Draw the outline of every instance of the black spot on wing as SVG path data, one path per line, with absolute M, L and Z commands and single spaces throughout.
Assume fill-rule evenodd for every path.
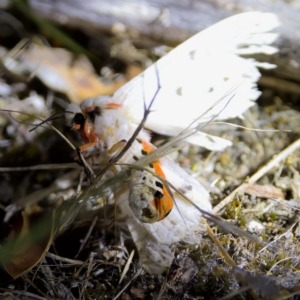
M 157 190 L 154 195 L 155 198 L 159 198 L 159 199 L 163 198 L 163 194 L 159 191 Z
M 193 187 L 192 185 L 186 185 L 185 188 L 190 191 L 194 188 Z
M 178 191 L 184 194 L 185 194 L 193 189 L 192 185 L 186 185 L 178 189 Z
M 163 189 L 163 184 L 161 182 L 157 181 L 155 183 L 156 186 L 162 189 Z
M 141 151 L 142 155 L 147 155 L 147 153 L 143 148 Z
M 153 164 L 151 162 L 149 165 L 150 168 L 154 168 Z
M 139 159 L 135 156 L 133 156 L 133 159 L 136 161 Z

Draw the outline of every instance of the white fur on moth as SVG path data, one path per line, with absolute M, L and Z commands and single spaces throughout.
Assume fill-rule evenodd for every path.
M 273 42 L 277 35 L 268 32 L 278 25 L 277 17 L 272 14 L 257 12 L 251 12 L 231 17 L 201 32 L 179 46 L 157 62 L 157 66 L 161 87 L 146 123 L 146 127 L 154 131 L 169 135 L 176 135 L 185 128 L 219 99 L 227 95 L 225 101 L 210 110 L 200 122 L 205 122 L 220 112 L 227 101 L 234 94 L 229 104 L 216 119 L 223 119 L 239 116 L 250 107 L 260 94 L 257 90 L 256 83 L 260 75 L 256 67 L 258 63 L 253 60 L 240 57 L 240 53 L 247 54 L 263 52 L 269 54 L 277 51 L 268 44 Z M 124 185 L 115 194 L 117 202 L 124 216 L 138 250 L 143 267 L 151 274 L 161 274 L 171 263 L 174 256 L 169 246 L 179 241 L 185 241 L 193 244 L 201 242 L 201 233 L 206 229 L 200 214 L 193 206 L 174 192 L 176 205 L 165 219 L 155 223 L 149 224 L 141 222 L 133 212 L 129 204 L 130 192 L 128 186 Z M 101 110 L 101 115 L 95 118 L 93 126 L 98 139 L 97 143 L 91 151 L 100 151 L 101 162 L 107 162 L 111 156 L 109 150 L 121 140 L 128 140 L 142 119 L 144 111 L 144 94 L 147 107 L 157 89 L 157 70 L 152 66 L 117 91 L 113 97 L 101 97 L 87 100 L 80 105 L 82 111 L 91 106 L 99 106 Z M 211 211 L 208 192 L 201 186 L 199 182 L 191 177 L 171 160 L 167 157 L 161 159 L 161 165 L 167 180 L 186 195 L 192 201 L 206 211 Z M 189 141 L 214 150 L 223 149 L 231 143 L 220 138 L 198 133 L 189 139 Z M 131 162 L 134 154 L 140 151 L 140 147 L 136 141 L 130 150 L 122 157 L 121 162 Z M 146 132 L 142 131 L 138 137 L 149 142 L 150 139 Z M 81 111 L 78 107 L 71 104 L 67 110 Z M 109 103 L 120 104 L 119 109 L 111 109 Z

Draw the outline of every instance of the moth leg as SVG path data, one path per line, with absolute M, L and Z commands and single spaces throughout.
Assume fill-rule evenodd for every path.
M 94 149 L 97 144 L 97 142 L 92 142 L 90 143 L 84 144 L 78 147 L 76 150 L 77 153 L 74 158 L 77 161 L 81 161 L 81 160 L 78 153 L 80 152 L 80 155 L 86 157 L 90 156 Z

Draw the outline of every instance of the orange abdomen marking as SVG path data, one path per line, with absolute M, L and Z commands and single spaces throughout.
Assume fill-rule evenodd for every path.
M 155 183 L 158 188 L 159 188 L 154 195 L 154 199 L 151 203 L 152 206 L 157 210 L 159 214 L 159 218 L 158 221 L 159 221 L 165 218 L 171 211 L 173 207 L 174 203 L 173 204 L 173 199 L 169 193 L 164 185 L 158 180 Z M 166 177 L 161 167 L 161 164 L 159 160 L 152 162 L 152 165 L 156 174 L 160 176 L 161 178 L 166 179 Z M 152 145 L 147 142 L 143 140 L 142 143 L 142 147 L 144 151 L 144 154 L 150 153 L 154 151 L 155 149 Z M 160 191 L 158 190 L 162 190 L 162 194 Z

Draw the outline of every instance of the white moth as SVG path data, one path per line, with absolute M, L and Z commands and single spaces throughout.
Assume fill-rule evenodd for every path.
M 221 119 L 237 117 L 254 104 L 260 93 L 257 89 L 256 83 L 260 76 L 257 66 L 274 67 L 268 64 L 261 64 L 252 59 L 243 58 L 239 55 L 261 53 L 272 54 L 277 51 L 271 44 L 276 38 L 277 34 L 268 32 L 279 25 L 276 16 L 270 13 L 251 12 L 233 16 L 197 34 L 176 48 L 157 62 L 157 67 L 152 66 L 121 88 L 111 97 L 100 97 L 85 100 L 80 107 L 72 104 L 66 109 L 75 113 L 71 116 L 67 114 L 68 121 L 74 129 L 80 131 L 85 145 L 81 146 L 84 156 L 97 154 L 99 163 L 106 163 L 124 147 L 143 118 L 144 110 L 144 99 L 148 107 L 157 89 L 157 69 L 162 87 L 156 97 L 145 127 L 150 130 L 163 134 L 174 136 L 181 132 L 222 97 L 224 101 L 210 109 L 205 116 L 192 125 L 196 126 L 201 122 L 206 122 L 212 118 Z M 173 255 L 170 246 L 179 241 L 195 244 L 200 242 L 202 233 L 207 228 L 199 211 L 174 191 L 175 206 L 162 181 L 145 170 L 134 170 L 130 182 L 123 184 L 122 188 L 114 192 L 117 204 L 121 210 L 137 247 L 142 265 L 150 274 L 161 274 L 172 263 Z M 168 181 L 192 201 L 206 211 L 212 211 L 208 193 L 197 180 L 190 176 L 167 156 L 147 166 L 149 170 L 157 173 Z M 130 149 L 121 159 L 120 163 L 132 163 L 154 150 L 147 132 L 142 130 Z M 230 145 L 230 141 L 198 132 L 187 139 L 189 142 L 214 150 L 221 150 Z M 223 111 L 224 103 L 230 99 L 228 106 Z

